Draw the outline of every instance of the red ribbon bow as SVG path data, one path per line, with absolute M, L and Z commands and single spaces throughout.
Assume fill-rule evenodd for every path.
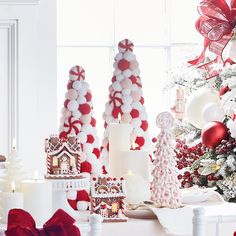
M 205 53 L 207 48 L 216 55 L 216 59 L 197 67 L 205 70 L 209 73 L 209 77 L 206 79 L 209 79 L 219 74 L 221 69 L 214 67 L 216 63 L 223 64 L 226 62 L 233 64 L 233 61 L 229 59 L 223 62 L 222 54 L 224 49 L 229 41 L 233 35 L 233 30 L 236 24 L 236 0 L 231 0 L 230 8 L 225 0 L 203 0 L 198 7 L 198 11 L 201 15 L 197 21 L 195 25 L 198 32 L 204 36 L 204 47 L 202 52 L 200 56 L 194 60 L 188 62 L 193 65 L 198 65 L 204 62 L 205 58 Z
M 31 215 L 27 212 L 21 209 L 13 209 L 9 211 L 8 218 L 8 224 L 6 232 L 5 231 L 6 236 L 80 236 L 80 230 L 74 225 L 75 221 L 74 219 L 61 209 L 57 210 L 53 216 L 44 224 L 42 229 L 37 229 L 35 222 Z

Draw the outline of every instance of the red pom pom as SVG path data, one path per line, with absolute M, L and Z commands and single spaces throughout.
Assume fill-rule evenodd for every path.
M 106 170 L 105 166 L 102 166 L 102 172 L 103 174 L 107 174 L 108 172 Z
M 145 141 L 146 140 L 142 137 L 137 137 L 135 141 L 135 143 L 139 145 L 139 147 L 142 147 L 144 145 Z
M 212 121 L 212 122 L 207 123 L 205 127 L 202 130 L 201 139 L 202 137 L 202 145 L 203 143 L 206 147 L 214 149 L 216 147 L 220 144 L 222 140 L 228 140 L 229 136 L 229 131 L 225 124 L 221 122 L 216 121 Z
M 112 78 L 112 82 L 113 84 L 116 80 L 116 76 L 113 76 Z
M 100 150 L 98 148 L 94 148 L 93 150 L 93 154 L 95 154 L 98 159 L 100 156 Z
M 227 86 L 223 86 L 225 87 L 221 87 L 219 93 L 220 97 L 221 96 L 225 94 L 230 91 L 232 90 Z
M 141 97 L 140 102 L 143 106 L 144 103 L 144 99 L 145 98 Z
M 85 103 L 84 104 L 80 104 L 79 107 L 79 111 L 80 111 L 82 115 L 89 114 L 91 110 L 91 108 L 89 104 Z
M 93 143 L 94 141 L 94 136 L 90 134 L 88 135 L 87 136 L 87 143 Z
M 66 133 L 68 132 L 63 131 L 59 134 L 59 138 L 62 139 L 66 139 L 68 134 Z
M 136 109 L 132 109 L 132 111 L 130 113 L 131 116 L 134 120 L 134 118 L 138 118 L 139 116 L 139 111 Z
M 80 172 L 84 172 L 91 173 L 92 167 L 90 163 L 86 161 L 81 163 Z
M 96 119 L 92 117 L 91 120 L 91 122 L 90 123 L 92 127 L 95 127 L 96 125 Z
M 92 100 L 92 94 L 88 92 L 87 93 L 85 96 L 85 97 L 87 101 L 88 102 Z
M 129 77 L 132 83 L 132 84 L 136 84 L 137 80 L 137 78 L 133 75 L 132 75 Z
M 105 121 L 104 126 L 105 130 L 106 129 L 108 125 Z
M 90 200 L 88 192 L 85 190 L 81 190 L 77 191 L 77 196 L 76 200 L 79 201 L 85 201 L 90 202 Z
M 67 98 L 64 102 L 64 107 L 67 108 L 67 106 L 70 100 L 68 99 Z
M 121 59 L 118 63 L 118 68 L 122 71 L 123 71 L 127 69 L 129 69 L 130 64 L 129 61 L 125 60 L 126 59 Z
M 118 118 L 118 114 L 121 113 L 121 109 L 118 107 L 114 107 L 113 112 L 112 110 L 112 115 L 115 119 Z
M 142 123 L 140 127 L 144 130 L 142 131 L 146 131 L 148 128 L 148 122 L 146 120 L 142 120 Z
M 68 81 L 67 88 L 68 90 L 73 88 L 72 87 L 73 82 L 71 80 L 69 83 Z
M 71 207 L 75 210 L 77 210 L 77 201 L 75 200 L 67 199 L 68 202 Z

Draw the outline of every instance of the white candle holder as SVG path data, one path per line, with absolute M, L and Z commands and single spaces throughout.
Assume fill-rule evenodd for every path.
M 76 219 L 80 216 L 78 216 L 78 211 L 75 211 L 69 204 L 67 200 L 66 191 L 70 190 L 89 189 L 90 189 L 90 179 L 88 178 L 85 178 L 81 179 L 57 179 L 49 180 L 52 182 L 53 194 L 53 211 L 55 211 L 60 208 L 67 212 L 69 214 L 74 218 Z

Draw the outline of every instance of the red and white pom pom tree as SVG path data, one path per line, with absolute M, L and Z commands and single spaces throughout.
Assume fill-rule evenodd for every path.
M 80 170 L 83 175 L 98 174 L 101 172 L 100 150 L 96 127 L 96 121 L 93 115 L 92 93 L 87 82 L 84 81 L 85 77 L 85 72 L 83 68 L 79 66 L 75 66 L 70 69 L 69 75 L 69 80 L 67 86 L 67 91 L 65 97 L 64 107 L 62 110 L 62 116 L 60 122 L 60 129 L 59 127 L 60 138 L 66 137 L 69 135 L 76 135 L 81 145 L 81 149 L 83 153 L 81 163 L 81 168 Z M 79 191 L 74 200 L 80 200 Z
M 161 132 L 158 136 L 158 142 L 156 146 L 154 165 L 154 168 L 152 173 L 153 177 L 153 180 L 151 184 L 151 200 L 157 204 L 161 206 L 172 208 L 177 208 L 181 206 L 181 201 L 179 189 L 180 187 L 180 183 L 177 176 L 178 176 L 176 165 L 174 147 L 174 141 L 173 137 L 171 133 L 171 129 L 174 125 L 174 119 L 172 115 L 168 112 L 161 112 L 157 117 L 156 122 L 158 127 L 161 128 Z
M 109 87 L 109 100 L 106 104 L 105 111 L 103 115 L 104 123 L 105 130 L 102 146 L 102 152 L 106 166 L 108 162 L 108 153 L 109 149 L 108 136 L 108 132 L 107 125 L 111 122 L 116 122 L 118 119 L 118 115 L 121 114 L 121 123 L 130 123 L 133 129 L 132 130 L 131 141 L 135 141 L 137 149 L 148 149 L 151 143 L 149 137 L 147 130 L 148 130 L 147 114 L 144 105 L 144 101 L 142 89 L 142 84 L 141 80 L 140 75 L 139 65 L 133 52 L 133 44 L 129 39 L 125 39 L 118 43 L 118 48 L 119 52 L 115 57 L 115 61 L 113 65 L 115 70 L 114 71 L 112 79 L 112 83 Z

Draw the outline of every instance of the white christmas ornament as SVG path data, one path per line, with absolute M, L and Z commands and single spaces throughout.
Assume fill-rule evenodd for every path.
M 223 109 L 221 108 L 219 104 L 215 103 L 209 103 L 205 106 L 204 107 L 202 111 L 202 115 L 205 122 L 218 121 L 223 121 L 225 116 L 224 113 Z
M 218 103 L 220 102 L 219 95 L 211 90 L 209 89 L 203 88 L 205 89 L 201 89 L 196 92 L 192 94 L 187 102 L 186 107 L 186 115 L 189 122 L 196 127 L 200 129 L 202 129 L 207 122 L 204 119 L 202 115 L 203 108 L 209 103 L 213 102 L 214 103 Z

